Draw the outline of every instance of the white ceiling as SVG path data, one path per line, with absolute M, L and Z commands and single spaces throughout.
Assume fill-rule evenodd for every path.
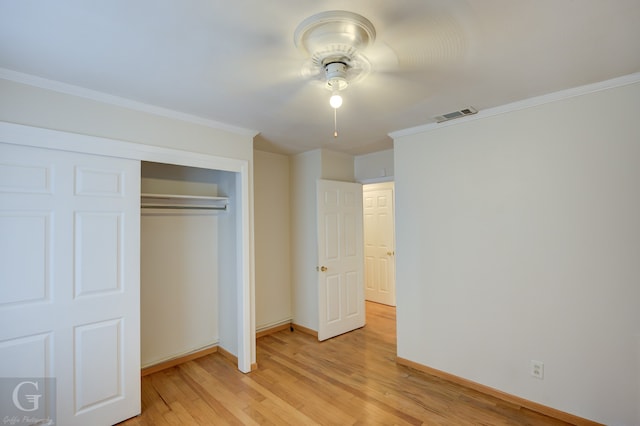
M 55 0 L 0 0 L 0 68 L 53 80 L 259 132 L 255 147 L 268 151 L 294 153 L 322 147 L 359 155 L 392 147 L 388 133 L 433 122 L 431 117 L 470 106 L 481 110 L 540 95 L 626 75 L 640 71 L 640 0 L 359 0 L 343 1 L 295 0 Z M 347 10 L 361 14 L 374 24 L 377 36 L 372 49 L 372 72 L 364 79 L 350 85 L 343 95 L 345 104 L 338 111 L 339 138 L 333 138 L 333 111 L 328 104 L 329 93 L 317 80 L 301 75 L 306 58 L 294 45 L 293 36 L 297 24 L 315 13 L 331 10 Z

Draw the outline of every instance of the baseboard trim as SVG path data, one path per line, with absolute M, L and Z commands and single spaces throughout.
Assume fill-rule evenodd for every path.
M 205 356 L 219 351 L 218 346 L 213 346 L 204 349 L 189 353 L 185 355 L 181 356 L 141 369 L 141 376 L 145 376 L 151 374 L 167 369 L 186 362 L 203 357 Z
M 264 337 L 265 336 L 279 332 L 279 331 L 291 329 L 299 331 L 317 338 L 318 336 L 318 332 L 309 328 L 299 325 L 290 321 L 285 323 L 261 330 L 256 333 L 256 338 Z
M 218 353 L 231 362 L 236 366 L 238 362 L 238 358 L 230 352 L 221 347 L 218 347 Z
M 218 347 L 218 353 L 231 362 L 234 366 L 238 366 L 238 358 L 230 352 L 221 347 Z M 250 371 L 255 371 L 258 367 L 256 362 L 252 363 L 250 367 Z
M 181 356 L 141 369 L 141 375 L 142 377 L 191 361 L 217 352 L 237 367 L 238 363 L 238 358 L 230 352 L 219 346 L 213 346 Z M 251 363 L 251 371 L 255 371 L 258 368 L 257 363 Z
M 318 336 L 318 332 L 309 328 L 293 323 L 291 325 L 294 329 L 303 333 L 308 334 L 315 337 L 316 339 Z
M 256 333 L 256 339 L 272 334 L 276 333 L 283 330 L 287 330 L 291 328 L 292 326 L 291 322 L 289 320 L 289 322 L 264 329 L 257 332 Z
M 500 399 L 504 401 L 545 415 L 560 420 L 570 423 L 577 426 L 604 426 L 603 424 L 593 421 L 568 413 L 531 401 L 504 392 L 437 369 L 420 364 L 400 357 L 396 357 L 396 363 L 437 377 Z

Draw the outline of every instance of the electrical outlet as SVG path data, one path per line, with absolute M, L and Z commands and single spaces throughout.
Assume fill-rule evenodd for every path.
M 544 363 L 540 361 L 532 360 L 531 359 L 530 370 L 530 375 L 534 377 L 542 380 L 544 377 Z

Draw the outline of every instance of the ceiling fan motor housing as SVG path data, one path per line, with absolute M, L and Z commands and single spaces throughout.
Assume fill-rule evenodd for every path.
M 347 77 L 348 67 L 345 62 L 329 62 L 324 66 L 327 83 L 328 88 L 333 91 L 338 91 L 346 89 L 348 85 Z

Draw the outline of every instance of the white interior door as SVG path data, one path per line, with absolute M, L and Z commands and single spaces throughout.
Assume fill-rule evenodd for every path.
M 0 377 L 55 378 L 56 404 L 47 415 L 55 414 L 60 425 L 111 425 L 140 413 L 139 294 L 139 223 L 140 162 L 136 161 L 5 144 L 0 144 L 0 332 Z M 50 400 L 52 395 L 44 394 L 42 400 Z
M 396 306 L 395 287 L 395 241 L 394 218 L 393 183 L 389 183 L 366 185 L 363 190 L 364 230 L 365 276 L 365 296 L 366 300 L 393 306 Z
M 363 235 L 362 188 L 361 184 L 324 180 L 317 181 L 318 244 L 319 316 L 318 340 L 324 340 L 355 329 L 365 325 L 365 315 L 363 281 Z

